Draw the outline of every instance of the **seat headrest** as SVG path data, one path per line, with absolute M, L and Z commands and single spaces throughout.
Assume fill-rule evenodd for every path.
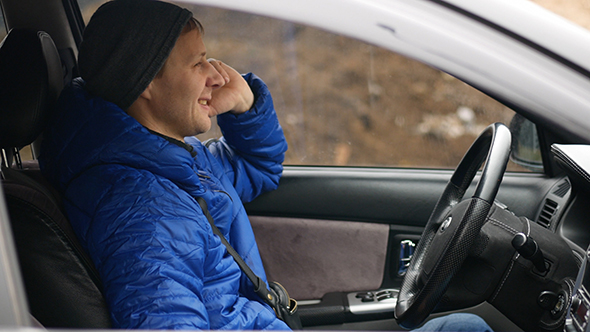
M 63 87 L 63 70 L 57 49 L 50 36 L 46 32 L 15 28 L 10 31 L 0 45 L 0 148 L 19 148 L 31 144 L 43 131 L 53 111 L 56 100 Z

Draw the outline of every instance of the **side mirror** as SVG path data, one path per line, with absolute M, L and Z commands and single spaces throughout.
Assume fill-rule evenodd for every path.
M 518 113 L 514 115 L 509 126 L 512 136 L 512 149 L 510 159 L 516 164 L 535 172 L 543 172 L 543 165 L 537 130 L 535 124 L 530 121 Z

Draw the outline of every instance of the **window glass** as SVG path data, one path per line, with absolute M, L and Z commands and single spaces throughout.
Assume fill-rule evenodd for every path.
M 84 20 L 85 24 L 87 24 L 92 15 L 100 5 L 108 1 L 106 0 L 77 0 Z
M 289 143 L 285 164 L 308 165 L 384 166 L 434 168 L 454 168 L 475 138 L 486 126 L 494 122 L 509 124 L 514 112 L 491 98 L 449 75 L 386 50 L 317 29 L 278 20 L 212 8 L 193 7 L 192 10 L 205 27 L 205 40 L 209 56 L 223 60 L 241 72 L 254 72 L 269 85 L 279 117 Z M 220 136 L 219 129 L 215 129 L 200 138 Z M 513 164 L 510 170 L 524 170 Z
M 6 25 L 1 7 L 0 8 L 0 40 L 3 40 L 7 33 Z
M 293 23 L 231 11 L 180 3 L 190 9 L 205 28 L 205 41 L 209 56 L 222 60 L 240 72 L 254 72 L 267 83 L 272 94 L 279 118 L 289 144 L 285 165 L 322 165 L 445 168 L 454 169 L 472 142 L 485 127 L 494 122 L 509 124 L 514 112 L 491 98 L 449 75 L 412 60 L 382 49 L 352 39 Z M 86 22 L 104 0 L 79 0 Z M 202 139 L 221 136 L 219 128 L 215 126 L 208 133 L 198 136 Z M 521 171 L 526 169 L 511 163 L 507 169 Z

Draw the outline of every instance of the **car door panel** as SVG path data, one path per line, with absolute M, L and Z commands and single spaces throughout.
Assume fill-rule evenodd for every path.
M 370 222 L 423 227 L 452 173 L 451 171 L 432 170 L 311 167 L 286 167 L 278 189 L 272 192 L 264 194 L 246 205 L 248 213 L 254 215 L 308 218 Z M 504 178 L 496 200 L 506 203 L 515 214 L 533 219 L 537 211 L 542 198 L 557 180 L 548 179 L 539 174 L 527 173 L 509 173 Z M 468 197 L 472 192 L 478 179 L 477 175 L 466 195 Z
M 320 300 L 301 306 L 305 324 L 337 324 L 353 320 L 372 320 L 391 316 L 390 307 L 381 313 L 375 312 L 369 315 L 351 315 L 347 295 L 351 293 L 399 287 L 404 274 L 399 274 L 402 241 L 410 240 L 417 244 L 423 227 L 453 171 L 429 170 L 308 167 L 286 167 L 278 189 L 262 195 L 253 202 L 246 204 L 269 279 L 281 282 L 295 298 L 303 300 Z M 531 173 L 509 173 L 504 178 L 497 199 L 518 215 L 534 219 L 543 199 L 558 180 Z M 472 195 L 478 177 L 465 196 Z
M 251 220 L 269 279 L 278 281 L 289 286 L 290 295 L 299 300 L 319 299 L 328 292 L 348 292 L 377 289 L 381 286 L 387 252 L 389 226 L 383 224 L 314 219 L 270 217 L 253 216 Z

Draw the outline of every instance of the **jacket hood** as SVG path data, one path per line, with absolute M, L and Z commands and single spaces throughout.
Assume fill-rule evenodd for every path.
M 104 164 L 116 164 L 146 170 L 169 179 L 186 190 L 196 194 L 202 190 L 196 171 L 193 170 L 194 158 L 188 150 L 170 142 L 164 138 L 151 132 L 116 105 L 101 98 L 90 95 L 84 88 L 85 82 L 79 77 L 63 90 L 57 103 L 58 112 L 45 134 L 39 160 L 41 168 L 50 180 L 56 181 L 52 184 L 63 194 L 69 183 L 81 173 L 93 167 Z M 198 154 L 203 147 L 199 144 L 195 147 Z

